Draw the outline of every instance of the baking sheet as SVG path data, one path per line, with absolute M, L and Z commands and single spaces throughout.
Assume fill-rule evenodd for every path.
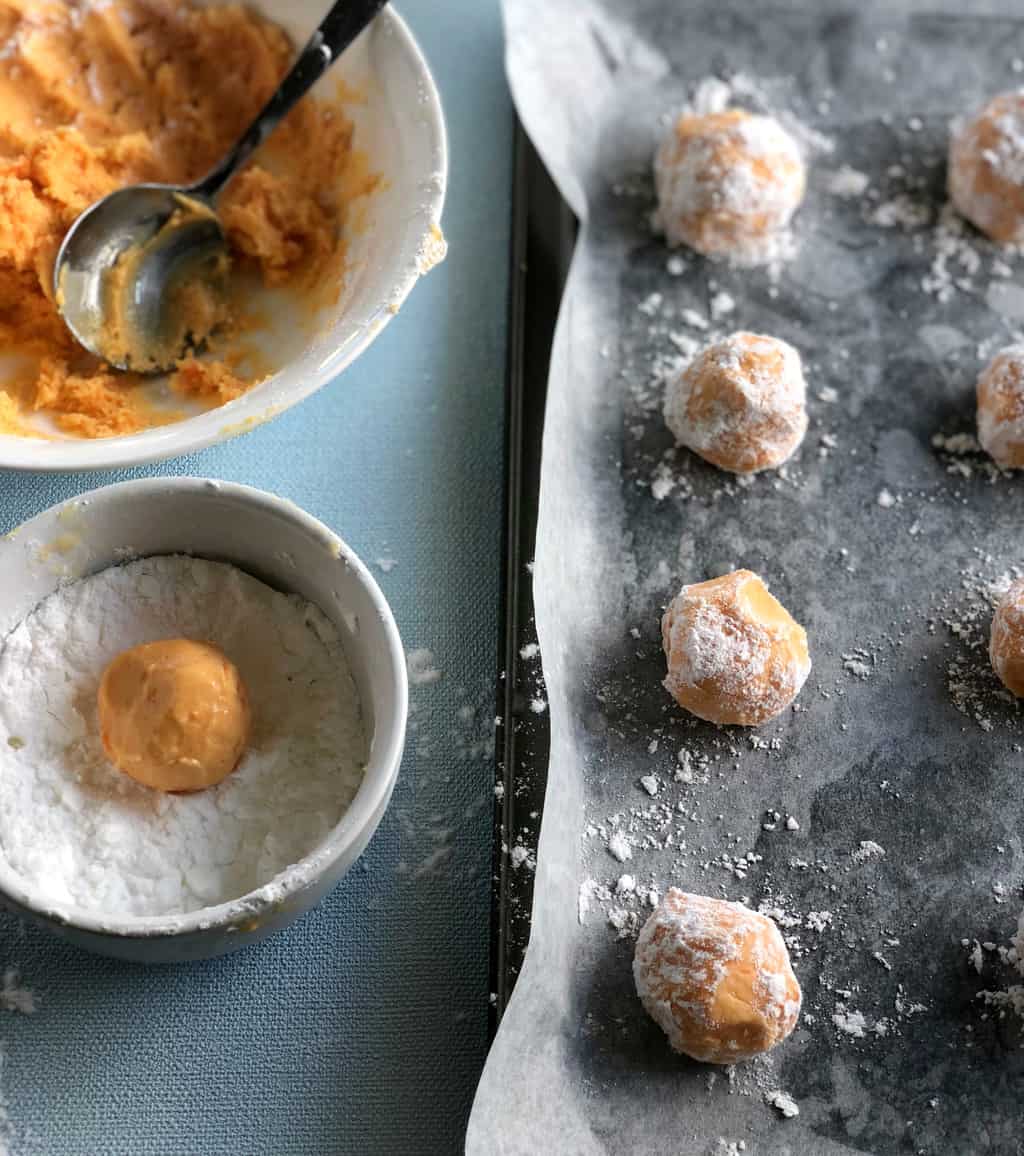
M 584 225 L 561 314 L 550 376 L 534 591 L 552 726 L 551 765 L 540 840 L 531 949 L 478 1090 L 466 1148 L 473 1153 L 1020 1152 L 1018 1090 L 1024 1067 L 1019 1020 L 977 997 L 1020 979 L 988 944 L 1006 944 L 1016 925 L 1023 865 L 1020 712 L 991 675 L 985 652 L 992 594 L 1023 561 L 1024 480 L 1001 475 L 970 449 L 974 377 L 987 354 L 1015 337 L 1023 315 L 1018 262 L 941 215 L 949 118 L 1005 87 L 1024 69 L 1024 23 L 989 5 L 788 5 L 634 3 L 625 13 L 610 0 L 505 0 L 509 72 L 522 121 Z M 647 892 L 673 885 L 762 905 L 782 923 L 805 994 L 805 1015 L 793 1037 L 765 1061 L 725 1071 L 675 1057 L 636 1001 L 630 969 L 634 931 L 649 910 Z M 710 74 L 727 78 L 739 101 L 799 122 L 811 153 L 810 191 L 796 224 L 798 255 L 780 270 L 735 270 L 687 255 L 681 268 L 650 230 L 650 158 L 664 121 Z M 760 571 L 809 633 L 815 666 L 796 711 L 755 732 L 720 730 L 682 715 L 661 688 L 660 611 L 680 586 L 741 565 Z M 662 378 L 691 340 L 740 327 L 777 334 L 802 350 L 810 387 L 811 432 L 787 469 L 740 484 L 674 447 L 660 417 Z M 794 1098 L 800 1115 L 788 1119 L 764 1100 L 779 1090 Z M 614 832 L 626 835 L 633 857 L 621 864 L 607 850 Z M 869 178 L 856 196 L 846 166 Z M 687 322 L 687 309 L 708 320 L 706 332 Z M 615 894 L 623 874 L 636 886 Z

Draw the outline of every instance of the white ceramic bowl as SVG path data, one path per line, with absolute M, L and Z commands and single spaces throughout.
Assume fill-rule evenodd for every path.
M 404 21 L 388 6 L 314 89 L 319 98 L 338 102 L 339 80 L 366 98 L 365 103 L 345 103 L 345 113 L 355 122 L 355 147 L 366 154 L 370 171 L 382 174 L 384 182 L 361 206 L 362 227 L 350 236 L 346 282 L 337 305 L 319 315 L 316 335 L 310 340 L 279 305 L 271 310 L 276 320 L 260 340 L 285 367 L 232 403 L 174 424 L 124 436 L 93 440 L 71 439 L 45 440 L 0 433 L 0 467 L 40 470 L 105 469 L 142 463 L 188 453 L 243 433 L 281 413 L 331 381 L 367 347 L 399 309 L 419 277 L 443 256 L 440 223 L 447 181 L 447 140 L 439 96 L 424 58 Z M 327 10 L 325 0 L 257 0 L 253 6 L 284 27 L 297 45 L 303 43 Z
M 132 555 L 145 556 L 184 552 L 233 564 L 278 589 L 298 593 L 319 606 L 339 630 L 360 696 L 370 747 L 365 777 L 354 799 L 335 828 L 315 851 L 262 887 L 234 901 L 173 917 L 117 916 L 48 904 L 30 891 L 0 856 L 0 903 L 52 929 L 78 945 L 105 954 L 148 962 L 169 962 L 210 957 L 241 947 L 289 924 L 333 887 L 364 849 L 383 816 L 395 784 L 403 750 L 408 700 L 404 650 L 387 602 L 365 566 L 338 536 L 287 500 L 241 485 L 190 478 L 169 478 L 122 483 L 96 490 L 42 513 L 0 541 L 0 640 L 63 581 L 99 571 Z

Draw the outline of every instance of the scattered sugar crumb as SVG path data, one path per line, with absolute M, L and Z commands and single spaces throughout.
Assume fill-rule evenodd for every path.
M 850 1011 L 846 1009 L 844 1005 L 838 1003 L 836 1012 L 832 1015 L 832 1021 L 836 1028 L 842 1032 L 854 1038 L 865 1038 L 868 1025 L 866 1018 L 861 1012 L 856 1010 Z
M 862 195 L 867 189 L 870 183 L 868 175 L 845 164 L 827 175 L 826 184 L 826 189 L 830 194 L 842 198 L 854 198 Z
M 860 863 L 877 858 L 881 858 L 885 856 L 885 851 L 883 847 L 876 842 L 869 840 L 861 840 L 857 849 L 851 852 L 851 857 L 855 862 Z
M 799 1115 L 799 1108 L 795 1100 L 787 1093 L 781 1090 L 774 1090 L 766 1093 L 764 1097 L 765 1103 L 774 1108 L 785 1118 L 793 1118 Z
M 660 788 L 660 781 L 655 775 L 649 774 L 640 778 L 639 782 L 643 789 L 652 797 L 656 796 Z
M 434 666 L 434 655 L 428 648 L 417 648 L 407 653 L 407 665 L 409 681 L 414 685 L 427 685 L 436 683 L 442 679 L 442 672 Z
M 608 851 L 618 862 L 624 862 L 632 858 L 632 847 L 628 838 L 622 832 L 617 830 L 611 836 L 608 841 Z
M 37 1009 L 36 997 L 32 991 L 20 986 L 20 977 L 16 968 L 8 968 L 4 973 L 0 990 L 0 1010 L 28 1015 L 34 1014 Z
M 726 291 L 720 289 L 712 298 L 710 304 L 710 311 L 712 319 L 717 321 L 731 313 L 735 310 L 736 306 L 735 299 Z

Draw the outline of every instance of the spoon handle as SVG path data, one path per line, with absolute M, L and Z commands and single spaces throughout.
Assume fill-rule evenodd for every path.
M 315 31 L 290 70 L 255 121 L 225 158 L 205 177 L 188 191 L 212 201 L 234 174 L 267 138 L 292 108 L 328 69 L 384 6 L 387 0 L 338 0 Z

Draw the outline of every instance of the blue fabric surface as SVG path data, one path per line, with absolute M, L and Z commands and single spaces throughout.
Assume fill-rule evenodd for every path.
M 493 718 L 498 605 L 512 119 L 501 63 L 501 28 L 496 0 L 407 0 L 401 7 L 423 46 L 442 91 L 451 137 L 452 177 L 444 224 L 451 248 L 448 260 L 426 278 L 379 340 L 343 377 L 305 403 L 246 437 L 187 459 L 132 473 L 190 473 L 246 482 L 284 494 L 337 530 L 372 567 L 396 614 L 406 647 L 429 647 L 445 676 L 439 684 L 412 688 L 413 713 L 407 753 L 392 806 L 365 856 L 327 901 L 293 928 L 261 945 L 212 963 L 166 968 L 120 964 L 87 955 L 0 915 L 0 971 L 15 964 L 41 1001 L 34 1017 L 0 1011 L 5 1058 L 0 1083 L 13 1131 L 12 1156 L 190 1156 L 370 1153 L 439 1154 L 458 1151 L 486 1046 L 493 777 L 487 742 Z M 69 495 L 115 480 L 115 475 L 0 476 L 0 531 Z M 389 573 L 373 565 L 376 559 L 396 559 Z

